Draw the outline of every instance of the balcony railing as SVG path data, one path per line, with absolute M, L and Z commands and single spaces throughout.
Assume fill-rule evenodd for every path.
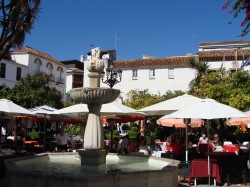
M 41 73 L 41 71 L 39 70 L 34 70 L 32 73 L 32 75 L 35 75 Z

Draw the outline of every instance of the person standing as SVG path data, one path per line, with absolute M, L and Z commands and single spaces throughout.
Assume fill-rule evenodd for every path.
M 70 139 L 68 133 L 66 133 L 65 134 L 64 129 L 63 130 L 62 128 L 58 130 L 58 133 L 55 138 L 56 147 L 55 148 L 55 152 L 61 151 L 63 152 L 67 152 L 68 148 L 68 142 Z
M 128 134 L 126 135 L 120 140 L 118 145 L 117 150 L 116 152 L 119 153 L 126 154 L 129 152 L 127 151 L 128 143 L 129 135 Z

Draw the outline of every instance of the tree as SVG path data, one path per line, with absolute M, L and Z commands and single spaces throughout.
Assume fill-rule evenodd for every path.
M 238 17 L 240 13 L 244 11 L 246 15 L 245 16 L 244 20 L 242 21 L 241 26 L 244 26 L 244 29 L 243 29 L 241 34 L 240 37 L 243 37 L 249 33 L 250 25 L 250 0 L 226 0 L 226 2 L 223 6 L 223 9 L 228 9 L 230 7 L 229 13 L 232 13 L 234 18 L 236 18 Z M 230 21 L 229 23 L 231 23 Z
M 29 34 L 31 30 L 38 15 L 39 11 L 40 0 L 7 0 L 7 2 L 3 0 L 1 0 L 0 3 L 1 8 L 0 17 L 1 36 L 0 41 L 0 60 L 4 58 L 7 54 L 11 48 L 21 47 L 23 43 L 24 43 L 26 34 Z
M 0 92 L 0 96 L 5 96 L 5 98 L 9 99 L 25 108 L 32 108 L 37 106 L 46 105 L 44 104 L 51 106 L 51 107 L 60 108 L 63 106 L 62 103 L 61 99 L 62 99 L 61 93 L 54 88 L 50 88 L 48 85 L 49 77 L 49 75 L 40 73 L 34 76 L 28 75 L 25 77 L 19 82 L 11 89 L 6 92 L 6 89 L 1 89 Z
M 194 69 L 196 70 L 196 74 L 194 79 L 190 81 L 189 86 L 190 93 L 193 93 L 194 87 L 196 87 L 200 85 L 200 82 L 202 75 L 207 73 L 209 66 L 207 62 L 198 61 L 193 57 L 192 56 L 189 60 L 189 66 Z
M 216 100 L 219 102 L 229 105 L 238 109 L 244 111 L 248 110 L 250 105 L 250 91 L 249 87 L 250 83 L 250 74 L 246 71 L 238 71 L 234 73 L 224 72 L 223 74 L 220 70 L 216 72 L 212 72 L 208 74 L 203 74 L 200 81 L 200 85 L 194 87 L 194 95 L 204 98 L 208 97 Z
M 185 93 L 182 91 L 173 91 L 175 92 L 168 91 L 164 94 L 163 95 L 157 94 L 150 94 L 147 89 L 146 89 L 142 91 L 140 90 L 132 90 L 127 93 L 127 98 L 124 103 L 126 105 L 130 107 L 138 110 L 145 107 L 158 103 L 165 100 L 173 98 L 180 95 L 182 95 Z

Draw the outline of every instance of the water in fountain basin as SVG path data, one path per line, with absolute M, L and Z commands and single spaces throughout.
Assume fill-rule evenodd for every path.
M 147 157 L 121 156 L 114 154 L 108 154 L 106 158 L 106 167 L 105 171 L 101 171 L 97 172 L 82 167 L 80 161 L 78 154 L 62 154 L 58 155 L 54 154 L 49 154 L 49 156 L 44 156 L 36 158 L 18 161 L 15 162 L 18 167 L 28 171 L 38 173 L 40 172 L 49 174 L 52 173 L 65 173 L 73 175 L 82 175 L 86 176 L 93 175 L 102 175 L 106 173 L 119 172 L 130 172 L 150 170 L 159 170 L 168 164 L 166 161 L 155 160 L 151 160 Z

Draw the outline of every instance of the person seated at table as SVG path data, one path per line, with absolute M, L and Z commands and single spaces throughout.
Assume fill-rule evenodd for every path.
M 185 147 L 183 143 L 182 145 L 180 138 L 176 138 L 175 142 L 172 144 L 173 151 L 172 151 L 174 155 L 174 159 L 181 160 L 183 160 L 184 156 Z
M 68 141 L 70 141 L 70 138 L 67 132 L 66 134 L 64 131 L 64 129 L 60 128 L 58 131 L 58 133 L 55 138 L 55 142 L 56 144 L 55 148 L 55 152 L 62 151 L 63 153 L 63 151 L 67 152 L 68 150 Z
M 128 153 L 134 152 L 138 152 L 138 148 L 135 142 L 136 141 L 130 140 L 128 141 L 128 145 L 127 149 Z
M 155 142 L 155 139 L 152 135 L 150 138 L 150 143 L 149 141 L 148 145 L 150 148 L 151 155 L 154 151 L 161 151 L 162 150 L 160 145 Z
M 200 136 L 198 144 L 207 144 L 208 142 L 208 138 L 207 138 L 205 133 L 203 133 L 201 137 Z
M 215 135 L 214 133 L 214 140 L 213 138 L 212 142 L 214 146 L 220 146 L 221 145 L 219 137 L 220 136 L 216 133 Z
M 196 144 L 198 140 L 197 135 L 194 130 L 193 128 L 189 127 L 188 133 L 187 136 L 188 134 L 188 139 L 192 144 Z
M 119 141 L 120 140 L 116 137 L 114 137 L 113 140 L 109 141 L 108 145 L 109 144 L 108 146 L 109 150 L 111 153 L 115 153 L 118 147 Z
M 145 153 L 143 154 L 145 155 L 150 155 L 151 154 L 150 149 L 151 148 L 147 145 L 146 140 L 147 139 L 143 139 L 142 138 L 141 143 L 139 147 L 139 152 Z
M 166 143 L 166 150 L 167 152 L 170 151 L 172 152 L 172 146 L 174 139 L 174 138 L 171 134 L 168 138 L 167 136 Z

